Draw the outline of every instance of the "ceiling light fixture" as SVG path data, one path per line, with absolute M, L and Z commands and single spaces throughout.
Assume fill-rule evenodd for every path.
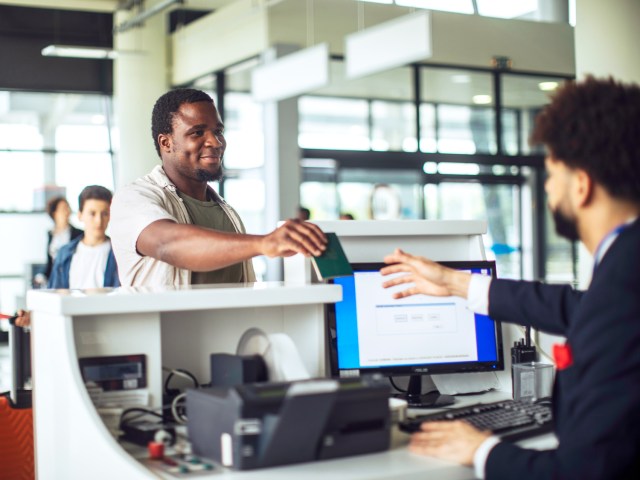
M 538 85 L 539 89 L 543 91 L 551 91 L 555 90 L 558 86 L 558 82 L 554 81 L 548 81 L 544 82 L 540 82 Z
M 51 44 L 42 49 L 41 53 L 43 56 L 54 57 L 64 57 L 90 59 L 113 59 L 117 56 L 117 52 L 114 49 L 107 48 L 83 46 L 61 45 L 55 45 Z
M 492 101 L 492 97 L 489 95 L 482 94 L 478 95 L 474 95 L 472 98 L 473 104 L 483 105 L 490 104 Z

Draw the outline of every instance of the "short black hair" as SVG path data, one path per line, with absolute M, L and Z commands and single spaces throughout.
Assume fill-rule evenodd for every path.
M 48 200 L 46 207 L 46 210 L 49 216 L 53 219 L 54 219 L 54 214 L 57 209 L 60 202 L 64 202 L 68 203 L 65 197 L 61 196 L 57 196 Z
M 82 212 L 85 202 L 92 199 L 97 200 L 101 200 L 105 201 L 110 204 L 112 200 L 112 195 L 111 191 L 106 188 L 102 186 L 96 185 L 90 185 L 83 189 L 79 196 L 79 211 Z
M 213 104 L 213 99 L 205 92 L 196 89 L 180 88 L 181 89 L 170 90 L 157 99 L 153 108 L 152 115 L 152 124 L 151 131 L 155 147 L 158 154 L 161 157 L 160 147 L 158 141 L 159 134 L 170 134 L 173 130 L 173 119 L 182 104 L 187 103 L 193 103 L 205 101 Z
M 640 203 L 640 85 L 618 82 L 612 78 L 598 79 L 588 75 L 583 81 L 566 83 L 557 90 L 549 104 L 537 116 L 530 143 L 546 145 L 553 158 L 562 162 L 570 168 L 578 168 L 584 170 L 614 198 Z
M 310 209 L 307 208 L 302 206 L 299 206 L 298 210 L 299 214 L 299 217 L 301 217 L 301 219 L 309 220 L 311 216 L 311 212 Z

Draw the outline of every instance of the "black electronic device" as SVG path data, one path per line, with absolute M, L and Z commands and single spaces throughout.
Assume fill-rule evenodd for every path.
M 139 420 L 140 421 L 122 422 L 120 426 L 121 434 L 119 440 L 129 442 L 146 447 L 149 442 L 154 442 L 158 441 L 169 445 L 173 445 L 176 439 L 175 428 L 174 424 L 169 424 L 158 422 Z
M 351 379 L 323 379 L 281 383 L 249 384 L 187 391 L 188 433 L 194 454 L 215 460 L 228 467 L 244 470 L 377 452 L 388 449 L 390 440 L 390 414 L 388 402 L 389 388 L 387 382 L 379 378 L 362 377 Z
M 515 441 L 520 439 L 538 435 L 552 431 L 553 427 L 553 418 L 551 405 L 547 403 L 528 403 L 509 400 L 447 409 L 446 411 L 423 416 L 415 417 L 399 424 L 399 428 L 408 433 L 418 432 L 422 423 L 432 421 L 441 421 L 462 420 L 467 422 L 479 429 L 491 431 L 505 440 Z
M 383 263 L 352 263 L 353 276 L 336 278 L 330 282 L 342 286 L 343 300 L 326 306 L 331 371 L 333 376 L 348 377 L 365 373 L 380 373 L 387 376 L 410 376 L 409 386 L 403 397 L 409 401 L 409 407 L 437 407 L 452 403 L 453 398 L 432 393 L 424 396 L 421 391 L 421 375 L 426 374 L 465 373 L 504 370 L 501 325 L 485 315 L 475 314 L 466 308 L 466 301 L 456 297 L 437 297 L 419 295 L 393 300 L 392 293 L 407 286 L 385 289 L 382 285 L 387 278 L 380 274 Z M 469 261 L 439 262 L 444 265 L 458 270 L 495 276 L 495 261 Z
M 267 367 L 262 357 L 258 355 L 245 356 L 222 353 L 210 354 L 211 382 L 211 386 L 232 386 L 247 383 L 254 383 L 267 381 Z
M 147 384 L 146 365 L 146 356 L 143 354 L 136 354 L 132 355 L 91 357 L 79 358 L 80 370 L 84 383 L 99 387 L 104 391 L 139 389 L 146 388 Z

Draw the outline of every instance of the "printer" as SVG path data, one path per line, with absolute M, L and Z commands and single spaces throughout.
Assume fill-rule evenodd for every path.
M 388 449 L 390 440 L 389 386 L 379 377 L 361 377 L 357 378 L 307 380 L 294 382 L 242 384 L 234 386 L 187 390 L 188 435 L 194 454 L 211 459 L 233 469 L 244 470 L 370 453 Z

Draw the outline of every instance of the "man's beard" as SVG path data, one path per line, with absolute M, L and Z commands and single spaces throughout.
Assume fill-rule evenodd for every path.
M 217 171 L 213 173 L 204 169 L 196 169 L 195 173 L 198 180 L 205 182 L 211 182 L 220 180 L 223 176 L 223 169 L 221 165 Z
M 580 240 L 576 219 L 570 217 L 562 212 L 560 206 L 559 206 L 551 210 L 551 211 L 555 225 L 556 233 L 560 236 L 565 238 L 572 242 Z

